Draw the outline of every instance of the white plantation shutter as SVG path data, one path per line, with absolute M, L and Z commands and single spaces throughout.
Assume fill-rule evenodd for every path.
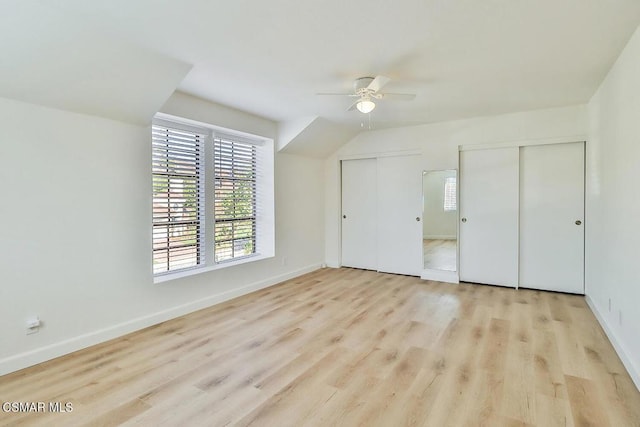
M 199 266 L 204 262 L 203 246 L 201 242 L 203 235 L 203 212 L 204 190 L 201 178 L 204 134 L 157 124 L 152 125 L 153 223 L 153 269 L 154 275 Z
M 215 262 L 222 262 L 252 255 L 256 253 L 257 217 L 256 211 L 257 187 L 257 148 L 255 144 L 247 142 L 236 136 L 218 135 L 214 137 L 214 233 L 214 248 Z

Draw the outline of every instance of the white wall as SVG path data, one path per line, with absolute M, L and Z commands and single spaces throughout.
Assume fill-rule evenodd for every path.
M 444 171 L 431 171 L 423 175 L 423 239 L 457 239 L 457 210 L 447 211 L 444 210 L 444 190 L 445 182 L 448 177 L 456 177 L 456 172 L 452 170 Z
M 587 148 L 587 191 L 586 293 L 589 301 L 630 372 L 636 384 L 640 388 L 640 289 L 640 273 L 638 269 L 638 253 L 640 246 L 640 232 L 637 225 L 640 213 L 640 27 L 635 33 L 588 105 L 590 127 Z
M 323 161 L 277 153 L 275 160 L 276 257 L 153 285 L 151 261 L 151 148 L 149 128 L 0 98 L 0 181 L 3 187 L 0 216 L 0 375 L 215 303 L 317 268 L 323 262 Z M 176 93 L 165 107 L 164 112 L 274 138 L 277 124 L 264 119 Z M 25 321 L 31 315 L 39 315 L 44 325 L 38 334 L 26 335 Z
M 575 140 L 584 140 L 587 131 L 586 106 L 579 105 L 566 107 L 477 118 L 410 127 L 379 130 L 361 133 L 327 159 L 325 163 L 325 255 L 327 264 L 333 267 L 340 266 L 340 185 L 339 160 L 343 158 L 370 156 L 382 153 L 417 150 L 422 152 L 422 165 L 424 170 L 458 169 L 458 145 L 480 144 L 545 139 L 575 136 Z

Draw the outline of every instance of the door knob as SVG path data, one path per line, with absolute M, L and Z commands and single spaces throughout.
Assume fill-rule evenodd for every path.
M 416 217 L 416 221 L 420 222 L 418 221 L 420 221 L 420 217 Z
M 461 217 L 461 221 L 464 223 L 468 222 L 467 221 L 467 218 L 463 217 L 462 219 Z
M 580 225 L 583 223 L 579 220 L 576 220 L 575 223 L 576 225 Z
M 345 215 L 343 215 L 343 219 L 346 219 L 348 217 Z

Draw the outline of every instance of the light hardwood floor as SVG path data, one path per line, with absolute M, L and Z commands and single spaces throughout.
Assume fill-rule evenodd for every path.
M 71 425 L 280 426 L 516 426 L 640 426 L 640 395 L 581 296 L 465 284 L 457 285 L 423 281 L 416 278 L 349 269 L 324 269 L 235 300 L 0 378 L 0 399 L 4 401 L 72 401 L 73 413 L 0 414 L 0 425 Z
M 451 271 L 456 271 L 457 267 L 457 263 L 456 259 L 457 255 L 457 240 L 429 239 L 423 239 L 423 263 L 425 269 L 431 269 Z

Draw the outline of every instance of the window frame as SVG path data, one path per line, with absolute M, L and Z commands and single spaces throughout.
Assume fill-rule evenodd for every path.
M 198 253 L 201 260 L 199 264 L 190 267 L 156 273 L 152 269 L 153 283 L 159 283 L 174 279 L 273 257 L 275 251 L 274 232 L 273 161 L 273 139 L 195 121 L 158 112 L 154 117 L 152 125 L 182 130 L 203 135 L 200 145 L 201 159 L 202 164 L 199 177 L 200 184 L 199 193 L 203 199 L 201 203 L 203 207 L 200 222 L 200 239 L 198 243 Z M 255 223 L 252 236 L 253 240 L 252 253 L 216 261 L 215 254 L 215 169 L 214 146 L 216 139 L 230 140 L 243 145 L 248 144 L 255 148 L 256 155 L 255 164 L 255 178 L 253 190 Z M 152 214 L 152 229 L 154 223 Z

